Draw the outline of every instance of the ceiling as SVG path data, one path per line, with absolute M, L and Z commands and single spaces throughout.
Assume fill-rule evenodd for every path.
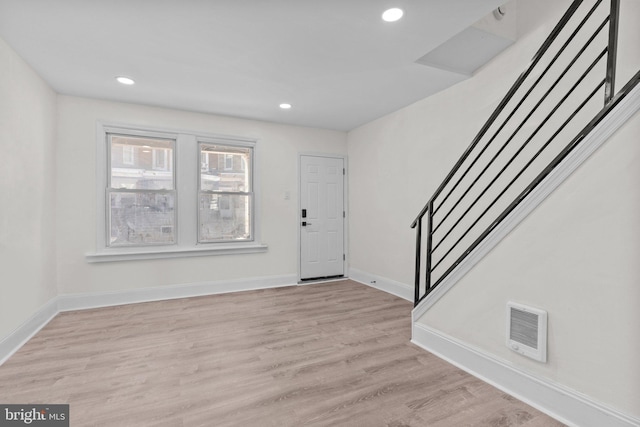
M 57 93 L 225 115 L 289 124 L 347 131 L 424 98 L 464 79 L 465 75 L 414 62 L 498 7 L 503 0 L 5 0 L 0 0 L 0 35 Z M 383 22 L 380 14 L 389 7 L 401 7 L 406 15 L 396 23 Z M 117 75 L 131 76 L 137 83 L 125 87 L 114 80 Z M 289 111 L 277 106 L 284 102 L 294 105 Z

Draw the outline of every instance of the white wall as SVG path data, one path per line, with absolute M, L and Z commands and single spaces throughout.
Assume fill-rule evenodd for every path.
M 0 169 L 0 194 L 2 207 L 0 211 L 0 341 L 29 318 L 36 311 L 56 295 L 55 235 L 55 114 L 55 94 L 45 82 L 0 38 L 0 133 L 2 137 L 3 160 Z
M 519 41 L 499 57 L 481 69 L 474 77 L 437 94 L 349 132 L 348 144 L 351 174 L 349 178 L 350 198 L 350 246 L 351 267 L 408 284 L 413 283 L 415 233 L 409 227 L 422 208 L 531 58 L 540 42 L 540 37 L 534 37 L 536 41 L 526 50 Z M 545 37 L 543 29 L 538 36 Z
M 541 377 L 547 378 L 635 416 L 640 415 L 640 369 L 635 361 L 640 350 L 640 319 L 636 305 L 640 300 L 638 260 L 640 256 L 639 224 L 637 220 L 640 203 L 637 187 L 640 177 L 638 170 L 640 119 L 636 116 L 566 183 L 426 314 L 420 322 Z M 524 0 L 518 3 L 519 41 L 469 79 L 436 95 L 349 132 L 351 268 L 407 284 L 413 284 L 415 234 L 409 225 L 541 44 L 570 2 Z M 550 335 L 548 364 L 538 364 L 508 351 L 504 344 L 505 303 L 508 299 L 549 309 Z M 638 29 L 626 24 L 620 50 L 620 73 L 628 76 L 640 66 Z M 640 18 L 639 2 L 622 1 L 623 21 L 631 22 Z
M 60 237 L 57 248 L 58 258 L 58 286 L 61 294 L 117 291 L 171 285 L 256 277 L 297 274 L 297 161 L 299 152 L 319 152 L 346 155 L 346 133 L 291 126 L 128 104 L 65 96 L 58 96 L 59 113 L 57 157 L 57 232 Z M 257 139 L 260 151 L 259 164 L 261 192 L 262 242 L 270 246 L 266 253 L 88 264 L 84 255 L 96 250 L 96 215 L 104 214 L 96 211 L 96 121 L 247 137 Z M 292 194 L 289 200 L 284 199 L 285 190 Z
M 531 57 L 569 1 L 527 0 L 518 5 L 520 41 L 468 81 L 357 129 L 347 134 L 127 104 L 63 96 L 58 96 L 1 40 L 0 46 L 0 129 L 5 137 L 6 161 L 0 171 L 0 194 L 3 198 L 0 222 L 0 258 L 2 278 L 0 289 L 0 338 L 7 335 L 56 294 L 56 284 L 60 294 L 126 290 L 156 286 L 277 275 L 294 275 L 297 270 L 297 153 L 303 151 L 349 154 L 350 261 L 353 268 L 404 283 L 412 284 L 414 234 L 409 224 Z M 638 117 L 624 128 L 573 177 L 422 319 L 424 323 L 539 375 L 551 379 L 637 416 L 640 397 L 636 355 L 640 352 L 637 309 L 639 273 L 635 263 L 640 253 L 636 218 L 640 203 L 637 190 L 639 149 L 637 143 L 640 126 Z M 96 191 L 95 184 L 96 126 L 97 120 L 258 138 L 261 147 L 262 241 L 269 244 L 269 252 L 261 254 L 88 264 L 84 255 L 96 249 Z M 549 364 L 539 366 L 504 349 L 504 304 L 508 298 L 550 310 Z M 640 51 L 637 46 L 638 27 L 629 25 L 626 42 L 621 45 L 621 56 Z M 638 2 L 627 0 L 624 20 L 638 15 Z M 635 67 L 622 64 L 621 73 L 629 73 Z M 284 200 L 284 191 L 291 191 L 291 200 Z
M 637 218 L 640 207 L 640 193 L 637 186 L 640 181 L 640 148 L 637 143 L 640 132 L 640 115 L 636 116 L 619 131 L 573 175 L 439 301 L 419 322 L 456 338 L 536 375 L 549 379 L 637 417 L 640 416 L 640 369 L 640 312 L 637 307 L 640 300 L 640 269 L 637 262 L 640 257 L 640 225 Z M 548 311 L 548 360 L 546 364 L 538 363 L 510 351 L 505 344 L 505 313 L 508 300 L 540 308 Z

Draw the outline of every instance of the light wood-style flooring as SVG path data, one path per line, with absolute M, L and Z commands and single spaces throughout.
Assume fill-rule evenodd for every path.
M 410 302 L 351 281 L 339 282 L 146 303 L 64 313 L 55 318 L 0 368 L 0 403 L 70 403 L 71 426 L 395 426 L 562 426 L 558 422 L 410 343 Z

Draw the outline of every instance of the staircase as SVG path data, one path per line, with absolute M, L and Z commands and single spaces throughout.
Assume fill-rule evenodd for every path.
M 640 71 L 621 85 L 616 84 L 617 50 L 620 0 L 574 0 L 533 58 L 421 211 L 410 227 L 416 229 L 414 320 L 418 318 L 525 217 L 619 127 L 640 108 Z
M 640 427 L 637 382 L 631 367 L 637 354 L 637 291 L 633 257 L 635 245 L 627 255 L 635 228 L 635 168 L 637 135 L 626 132 L 638 128 L 640 105 L 640 70 L 626 58 L 617 57 L 619 36 L 621 52 L 630 52 L 626 30 L 619 32 L 620 17 L 637 22 L 637 17 L 620 10 L 620 0 L 574 0 L 564 15 L 410 226 L 416 230 L 414 304 L 412 315 L 412 342 L 570 426 Z M 504 345 L 506 302 L 520 302 L 549 311 L 549 359 L 544 363 L 524 358 Z M 540 211 L 508 239 L 504 238 L 513 230 L 626 122 L 630 123 L 611 141 L 622 145 L 603 152 L 583 169 L 582 179 L 568 183 Z M 612 186 L 618 166 L 621 170 L 622 193 Z M 590 239 L 579 233 L 591 233 L 593 223 L 599 238 Z M 604 253 L 623 257 L 623 263 L 612 262 Z M 605 243 L 602 247 L 579 246 L 585 242 Z M 621 219 L 623 223 L 610 224 L 605 218 Z M 576 227 L 566 223 L 577 213 Z M 573 209 L 572 200 L 581 205 L 579 214 Z M 481 260 L 484 264 L 461 280 Z M 555 215 L 555 207 L 572 207 Z M 503 245 L 483 260 L 503 240 Z M 505 259 L 516 262 L 506 266 Z

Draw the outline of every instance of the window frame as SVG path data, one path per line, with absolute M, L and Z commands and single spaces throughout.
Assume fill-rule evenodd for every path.
M 109 248 L 141 248 L 155 246 L 172 246 L 177 244 L 178 240 L 178 229 L 177 225 L 178 209 L 177 173 L 174 166 L 172 173 L 172 189 L 138 189 L 116 188 L 112 187 L 111 183 L 112 175 L 112 145 L 111 136 L 134 137 L 160 139 L 171 141 L 173 146 L 171 157 L 168 153 L 168 149 L 156 149 L 152 148 L 153 152 L 158 151 L 162 151 L 165 159 L 165 166 L 167 166 L 167 161 L 172 165 L 176 165 L 177 138 L 172 134 L 166 134 L 166 137 L 159 133 L 144 135 L 131 132 L 126 133 L 107 131 L 105 137 L 106 151 L 106 170 L 107 174 L 106 178 L 105 201 L 105 246 Z M 169 243 L 158 242 L 138 244 L 112 245 L 110 241 L 111 231 L 111 194 L 172 194 L 174 199 L 173 225 L 174 231 L 173 242 Z M 152 170 L 161 170 L 155 168 L 155 156 L 152 156 Z M 167 168 L 162 171 L 166 171 L 170 168 Z
M 260 143 L 255 139 L 186 130 L 178 130 L 98 121 L 96 125 L 96 238 L 95 249 L 86 253 L 85 258 L 88 263 L 202 256 L 253 253 L 261 253 L 268 251 L 268 246 L 261 242 L 261 209 L 259 159 Z M 176 219 L 174 224 L 176 243 L 144 246 L 108 246 L 108 215 L 107 211 L 109 207 L 107 187 L 107 177 L 110 153 L 107 138 L 109 133 L 134 136 L 170 139 L 175 138 L 173 158 L 175 201 L 174 210 Z M 242 145 L 253 144 L 252 184 L 253 202 L 251 207 L 252 221 L 252 240 L 208 242 L 198 244 L 199 212 L 199 175 L 201 171 L 200 146 L 199 141 L 224 145 Z
M 197 221 L 198 227 L 197 238 L 198 244 L 207 245 L 224 243 L 235 244 L 245 242 L 255 242 L 255 236 L 256 223 L 255 202 L 255 160 L 256 146 L 255 141 L 246 141 L 232 140 L 221 138 L 205 138 L 201 137 L 197 139 L 199 156 L 203 153 L 202 148 L 203 145 L 209 145 L 248 148 L 250 152 L 250 161 L 248 186 L 250 191 L 237 192 L 224 190 L 214 191 L 202 189 L 202 172 L 199 172 L 197 186 L 198 208 L 198 214 Z M 200 198 L 202 194 L 235 195 L 249 196 L 250 239 L 240 239 L 235 241 L 227 240 L 218 240 L 202 241 L 200 234 L 201 215 L 199 206 Z M 225 170 L 230 170 L 226 168 L 227 156 L 230 156 L 233 164 L 234 155 L 224 153 Z M 246 170 L 241 171 L 246 173 Z

